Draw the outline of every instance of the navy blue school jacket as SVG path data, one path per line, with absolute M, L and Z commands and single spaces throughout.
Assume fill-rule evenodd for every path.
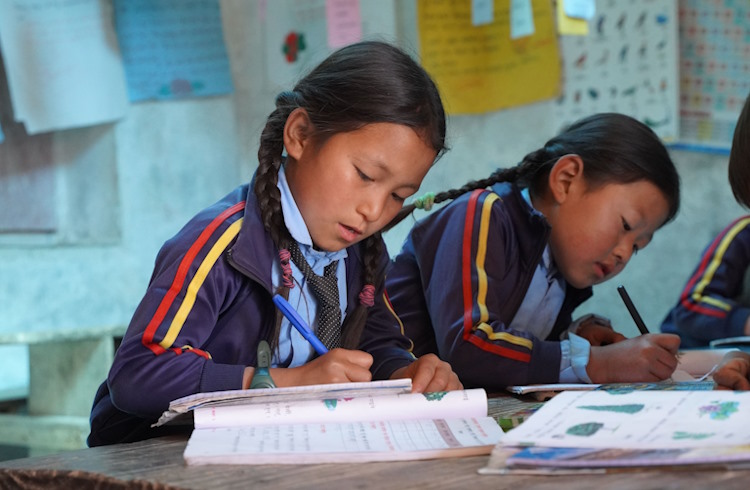
M 520 306 L 549 239 L 550 228 L 545 218 L 529 206 L 515 185 L 500 182 L 488 190 L 482 189 L 467 193 L 417 223 L 387 273 L 386 286 L 390 309 L 414 344 L 413 353 L 418 356 L 431 352 L 450 363 L 465 387 L 482 387 L 488 389 L 501 389 L 509 385 L 558 382 L 561 357 L 560 335 L 570 324 L 573 310 L 593 293 L 591 288 L 577 289 L 567 284 L 564 302 L 549 337 L 542 340 L 529 332 L 508 328 Z M 384 315 L 369 318 L 367 325 L 383 329 L 385 324 L 378 324 Z

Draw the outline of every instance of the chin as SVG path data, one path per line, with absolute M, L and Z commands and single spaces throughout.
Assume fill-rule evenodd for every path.
M 605 278 L 600 279 L 592 278 L 578 279 L 580 278 L 569 278 L 565 278 L 569 284 L 578 289 L 584 289 L 601 283 L 605 281 Z
M 573 283 L 569 283 L 573 286 L 578 289 L 585 289 L 589 287 L 591 287 L 599 283 L 597 282 L 593 282 L 589 281 L 587 282 Z

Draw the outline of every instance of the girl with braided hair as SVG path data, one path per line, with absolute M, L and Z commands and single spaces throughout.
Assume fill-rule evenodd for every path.
M 629 340 L 612 329 L 607 320 L 594 314 L 572 323 L 573 310 L 592 295 L 592 287 L 619 274 L 633 255 L 649 243 L 655 231 L 675 217 L 679 204 L 679 176 L 664 146 L 648 127 L 625 115 L 604 113 L 579 120 L 511 168 L 498 169 L 487 179 L 471 182 L 461 188 L 433 195 L 432 202 L 453 201 L 415 224 L 387 274 L 386 287 L 390 309 L 414 344 L 414 354 L 436 353 L 450 364 L 465 386 L 499 389 L 512 385 L 565 382 L 608 382 L 653 381 L 669 378 L 676 366 L 679 336 L 667 334 L 647 334 Z M 385 321 L 386 314 L 373 314 L 368 321 L 368 329 L 377 321 Z M 412 205 L 405 207 L 391 226 L 414 210 Z
M 258 362 L 257 349 L 265 341 L 272 345 L 270 374 L 276 387 L 411 377 L 414 392 L 462 388 L 450 366 L 432 354 L 416 360 L 395 323 L 364 329 L 368 309 L 381 298 L 382 278 L 389 259 L 379 231 L 399 212 L 405 199 L 416 192 L 428 170 L 445 150 L 445 116 L 437 88 L 426 72 L 402 50 L 382 42 L 362 42 L 337 50 L 287 92 L 280 94 L 261 134 L 258 169 L 251 181 L 200 213 L 161 248 L 147 293 L 135 313 L 106 380 L 98 390 L 91 416 L 90 446 L 132 441 L 165 434 L 171 427 L 150 428 L 173 399 L 200 392 L 249 388 Z M 285 297 L 322 339 L 328 351 L 320 356 L 275 308 L 272 297 L 275 293 Z

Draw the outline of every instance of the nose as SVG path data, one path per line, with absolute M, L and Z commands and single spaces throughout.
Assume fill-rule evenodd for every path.
M 370 193 L 362 196 L 357 207 L 357 211 L 363 216 L 366 221 L 371 222 L 377 221 L 382 215 L 386 205 L 387 196 L 383 196 L 378 193 Z
M 625 240 L 621 240 L 615 248 L 613 253 L 616 259 L 615 266 L 624 268 L 631 258 L 633 254 L 633 249 L 634 245 L 631 241 Z

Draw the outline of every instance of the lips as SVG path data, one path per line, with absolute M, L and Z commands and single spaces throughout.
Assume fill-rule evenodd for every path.
M 608 266 L 602 263 L 598 263 L 596 264 L 598 268 L 602 278 L 606 277 L 612 272 L 613 268 Z
M 351 243 L 356 241 L 363 235 L 363 231 L 357 228 L 356 228 L 341 224 L 339 224 L 339 229 L 341 237 L 346 241 Z

